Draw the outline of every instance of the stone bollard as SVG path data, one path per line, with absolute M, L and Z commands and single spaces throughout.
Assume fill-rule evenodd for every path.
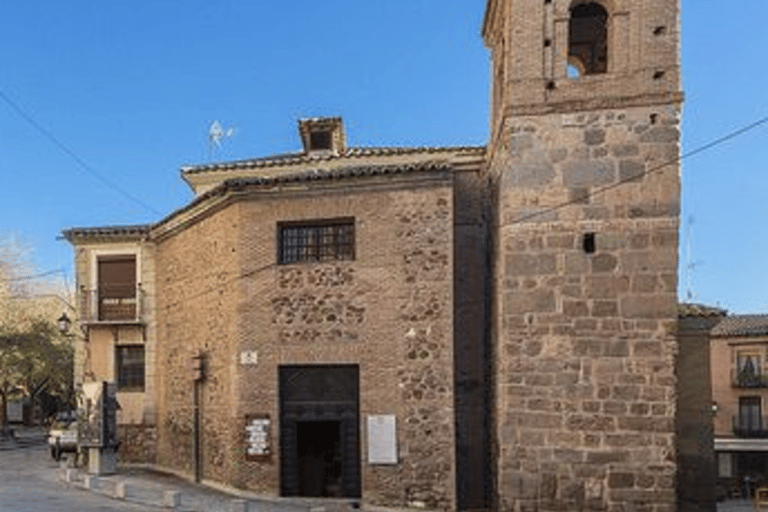
M 65 469 L 65 481 L 68 483 L 73 483 L 77 481 L 78 471 L 75 469 Z
M 178 491 L 174 491 L 165 491 L 163 497 L 163 508 L 176 508 L 180 507 L 181 503 L 181 493 Z
M 233 499 L 230 504 L 230 512 L 248 512 L 248 504 L 246 500 L 238 499 Z
M 115 492 L 114 498 L 118 499 L 125 500 L 127 496 L 127 487 L 128 487 L 126 482 L 121 481 L 116 483 Z
M 97 488 L 98 481 L 97 477 L 88 475 L 90 476 L 85 476 L 84 482 L 84 486 L 87 490 L 91 491 L 95 491 Z

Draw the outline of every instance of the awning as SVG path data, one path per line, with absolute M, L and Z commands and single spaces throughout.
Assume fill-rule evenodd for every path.
M 714 438 L 714 447 L 716 452 L 768 452 L 768 439 L 753 439 L 731 438 Z

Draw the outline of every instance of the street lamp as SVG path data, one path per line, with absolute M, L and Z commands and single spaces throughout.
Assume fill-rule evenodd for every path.
M 65 335 L 68 333 L 71 325 L 71 321 L 64 311 L 57 321 L 60 332 Z

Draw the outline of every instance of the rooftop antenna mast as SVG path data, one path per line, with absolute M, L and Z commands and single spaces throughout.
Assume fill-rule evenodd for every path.
M 695 296 L 692 285 L 692 275 L 698 265 L 700 265 L 704 262 L 698 261 L 692 261 L 692 227 L 694 223 L 694 216 L 690 215 L 687 220 L 686 235 L 686 301 L 691 302 L 695 301 Z
M 235 127 L 230 127 L 225 129 L 218 120 L 214 120 L 211 124 L 208 131 L 208 159 L 212 161 L 215 150 L 221 150 L 222 146 L 222 140 L 224 139 L 233 137 L 235 133 Z

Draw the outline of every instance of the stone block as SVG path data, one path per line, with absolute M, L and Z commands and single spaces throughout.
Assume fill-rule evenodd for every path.
M 623 158 L 627 157 L 638 156 L 640 152 L 638 144 L 618 144 L 611 146 L 611 151 L 614 156 L 618 158 Z
M 173 509 L 181 507 L 181 492 L 173 490 L 167 490 L 163 492 L 163 508 L 171 508 Z
M 549 429 L 554 428 L 562 428 L 562 416 L 558 414 L 542 413 L 518 413 L 517 418 L 520 426 L 530 428 L 545 428 Z
M 517 163 L 510 167 L 504 174 L 502 180 L 502 187 L 517 188 L 535 188 L 544 186 L 552 182 L 556 176 L 555 170 L 552 164 L 546 161 L 532 162 Z
M 605 130 L 601 129 L 587 129 L 584 133 L 584 143 L 591 146 L 596 145 L 602 144 L 605 142 L 606 134 Z
M 630 280 L 628 276 L 595 275 L 597 276 L 587 276 L 585 283 L 586 285 L 586 297 L 593 299 L 615 299 L 620 295 L 625 293 L 629 290 Z
M 584 431 L 612 431 L 616 429 L 615 418 L 609 416 L 595 415 L 584 415 L 574 414 L 569 416 L 566 422 L 566 427 L 570 429 Z
M 680 133 L 678 128 L 670 126 L 658 126 L 653 127 L 641 134 L 640 141 L 644 143 L 675 143 L 679 141 Z
M 635 476 L 633 473 L 617 472 L 611 472 L 608 476 L 608 487 L 611 489 L 620 489 L 633 488 L 635 484 Z
M 505 272 L 507 276 L 523 276 L 549 274 L 554 274 L 556 271 L 556 256 L 552 253 L 530 254 L 523 254 L 517 253 L 515 254 L 510 254 L 505 257 Z
M 563 314 L 568 317 L 572 318 L 589 316 L 589 308 L 586 301 L 563 300 Z
M 98 489 L 99 480 L 96 476 L 87 475 L 84 479 L 84 485 L 85 489 L 92 491 L 94 491 Z
M 609 451 L 591 451 L 587 452 L 586 461 L 589 464 L 594 464 L 600 466 L 605 466 L 609 464 L 624 463 L 628 461 L 629 457 L 629 453 L 624 450 L 613 450 Z M 601 471 L 605 471 L 605 467 L 600 467 Z
M 114 498 L 124 500 L 128 497 L 128 484 L 123 481 L 117 482 L 115 487 Z
M 611 397 L 617 400 L 633 401 L 638 399 L 640 396 L 640 387 L 632 385 L 616 385 L 612 387 L 611 393 Z
M 586 273 L 589 267 L 589 256 L 582 252 L 569 252 L 565 254 L 565 265 L 564 270 L 566 275 L 578 275 Z
M 528 292 L 510 292 L 505 297 L 504 312 L 515 314 L 530 312 L 554 312 L 556 309 L 556 303 L 554 291 L 550 289 L 542 289 Z
M 564 185 L 569 188 L 584 187 L 592 187 L 606 185 L 616 181 L 616 166 L 614 161 L 605 159 L 600 160 L 573 160 L 567 161 L 562 164 L 562 169 Z
M 634 295 L 623 298 L 620 305 L 622 315 L 626 318 L 672 318 L 676 313 L 676 297 L 670 293 L 665 295 Z
M 619 178 L 622 182 L 639 181 L 643 179 L 645 171 L 646 171 L 645 164 L 636 160 L 621 160 L 619 163 Z
M 591 266 L 592 272 L 599 273 L 612 272 L 617 269 L 618 259 L 613 254 L 605 253 L 601 253 L 591 257 Z
M 618 305 L 617 301 L 603 300 L 597 300 L 593 302 L 592 311 L 592 315 L 596 317 L 613 317 L 618 316 Z

